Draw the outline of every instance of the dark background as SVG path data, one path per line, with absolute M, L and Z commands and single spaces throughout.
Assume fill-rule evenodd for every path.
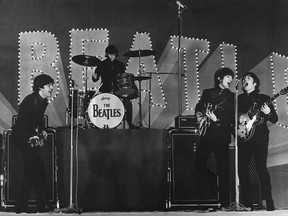
M 118 1 L 110 0 L 0 0 L 0 30 L 1 34 L 0 41 L 0 91 L 17 110 L 18 50 L 18 38 L 20 32 L 43 30 L 50 32 L 57 37 L 65 72 L 69 73 L 67 66 L 69 62 L 69 46 L 70 42 L 69 33 L 70 29 L 105 28 L 109 30 L 109 42 L 117 45 L 120 51 L 120 60 L 127 62 L 127 58 L 123 58 L 123 53 L 128 52 L 133 42 L 133 35 L 137 32 L 145 32 L 150 33 L 153 48 L 156 52 L 156 64 L 159 59 L 171 35 L 178 35 L 177 5 L 175 0 L 124 0 Z M 222 41 L 237 46 L 237 58 L 239 75 L 252 68 L 271 53 L 275 52 L 284 55 L 288 55 L 288 48 L 287 44 L 288 28 L 287 18 L 288 1 L 282 0 L 184 0 L 180 2 L 188 7 L 183 12 L 183 36 L 192 38 L 207 39 L 210 43 L 211 53 Z

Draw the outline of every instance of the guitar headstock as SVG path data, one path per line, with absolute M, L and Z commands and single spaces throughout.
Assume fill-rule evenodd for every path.
M 284 88 L 279 92 L 280 95 L 284 95 L 288 93 L 288 86 Z

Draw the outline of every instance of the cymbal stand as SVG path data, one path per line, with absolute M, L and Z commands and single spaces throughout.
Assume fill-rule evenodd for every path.
M 84 120 L 85 128 L 88 128 L 88 124 L 87 119 L 88 117 L 86 111 L 88 107 L 88 96 L 87 89 L 88 89 L 87 85 L 88 73 L 87 74 L 88 66 L 88 60 L 86 59 L 84 63 L 85 65 L 85 81 L 84 92 L 85 90 L 84 97 L 84 113 L 85 111 L 83 118 L 84 116 Z
M 142 105 L 141 102 L 142 104 L 141 95 L 142 90 L 141 87 L 141 80 L 139 80 L 139 115 L 138 126 L 141 128 L 143 128 L 142 119 Z
M 141 80 L 139 80 L 139 115 L 138 126 L 141 128 L 143 128 L 142 119 L 142 104 L 141 95 L 142 91 L 141 86 Z M 139 75 L 141 75 L 141 51 L 139 48 L 139 55 L 138 53 L 139 59 Z
M 150 130 L 151 126 L 151 108 L 152 104 L 151 97 L 152 96 L 151 93 L 152 89 L 151 91 L 151 85 L 152 75 L 150 72 L 149 87 L 149 91 L 148 95 L 149 99 L 149 107 L 148 114 L 149 112 L 148 119 L 148 127 Z

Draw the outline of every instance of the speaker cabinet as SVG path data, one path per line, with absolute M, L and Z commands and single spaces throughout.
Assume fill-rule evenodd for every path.
M 168 169 L 169 173 L 169 198 L 168 207 L 187 206 L 219 206 L 219 200 L 218 195 L 213 195 L 212 191 L 210 191 L 209 183 L 206 179 L 199 175 L 194 166 L 197 147 L 199 141 L 199 137 L 196 131 L 186 130 L 175 130 L 170 132 L 169 137 L 169 149 L 168 147 L 169 157 Z M 214 173 L 216 171 L 216 166 L 213 153 L 211 154 L 208 161 L 208 165 Z
M 11 129 L 3 132 L 2 158 L 2 173 L 1 190 L 2 194 L 1 201 L 1 207 L 14 207 L 19 185 L 22 183 L 24 174 L 23 161 L 22 157 L 20 153 L 16 147 L 11 143 Z M 46 171 L 46 178 L 48 191 L 48 195 L 49 201 L 52 206 L 56 205 L 57 201 L 56 173 L 56 131 L 51 128 L 46 130 L 48 133 L 47 141 L 44 146 L 40 148 L 40 153 L 41 157 L 44 162 Z M 29 197 L 28 205 L 32 206 L 36 205 L 36 195 L 33 187 Z
M 46 115 L 43 116 L 43 121 L 46 129 L 47 127 L 48 129 L 48 116 Z M 16 123 L 18 116 L 19 115 L 13 115 L 12 118 L 12 126 Z
M 197 148 L 199 141 L 199 135 L 193 130 L 180 130 L 179 129 L 170 131 L 169 135 L 168 154 L 168 180 L 169 190 L 167 204 L 167 208 L 178 207 L 220 207 L 219 196 L 212 193 L 208 180 L 200 175 L 195 168 L 195 160 Z M 251 169 L 250 174 L 251 183 L 253 188 L 253 203 L 255 207 L 261 207 L 262 202 L 261 201 L 260 184 L 256 170 L 254 160 L 252 160 L 250 164 Z M 230 196 L 230 202 L 232 203 L 236 201 L 235 192 L 235 154 L 234 147 L 231 145 L 229 152 Z M 207 163 L 212 172 L 216 173 L 217 167 L 214 153 L 212 151 Z

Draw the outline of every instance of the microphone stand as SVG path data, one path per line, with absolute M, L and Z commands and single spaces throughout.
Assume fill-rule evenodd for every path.
M 235 107 L 235 116 L 234 123 L 235 123 L 234 127 L 235 135 L 234 139 L 235 153 L 235 202 L 230 205 L 230 210 L 233 211 L 244 211 L 245 209 L 245 207 L 241 204 L 240 203 L 240 195 L 239 190 L 240 182 L 239 184 L 238 165 L 238 92 L 239 92 L 238 88 L 239 80 L 236 80 L 235 87 L 236 90 L 235 91 L 234 101 Z
M 178 3 L 178 99 L 179 105 L 178 103 L 179 109 L 179 116 L 181 116 L 183 111 L 182 110 L 182 88 L 181 64 L 181 46 L 182 28 L 182 13 L 185 8 L 181 9 L 181 7 Z
M 70 139 L 70 179 L 69 202 L 69 206 L 65 208 L 60 209 L 56 209 L 56 214 L 57 212 L 66 213 L 78 213 L 78 214 L 82 213 L 82 209 L 77 208 L 77 204 L 73 203 L 73 165 L 74 159 L 73 161 L 73 156 L 74 150 L 73 152 L 73 147 L 74 135 L 73 137 L 74 131 L 73 133 L 74 125 L 74 86 L 73 84 L 71 98 L 71 115 L 70 120 L 71 118 L 71 123 L 70 132 L 71 130 Z M 79 134 L 78 127 L 78 106 L 77 109 L 77 123 L 76 128 L 77 126 L 76 133 L 76 142 L 78 139 L 78 132 Z M 77 196 L 76 199 L 77 201 Z

